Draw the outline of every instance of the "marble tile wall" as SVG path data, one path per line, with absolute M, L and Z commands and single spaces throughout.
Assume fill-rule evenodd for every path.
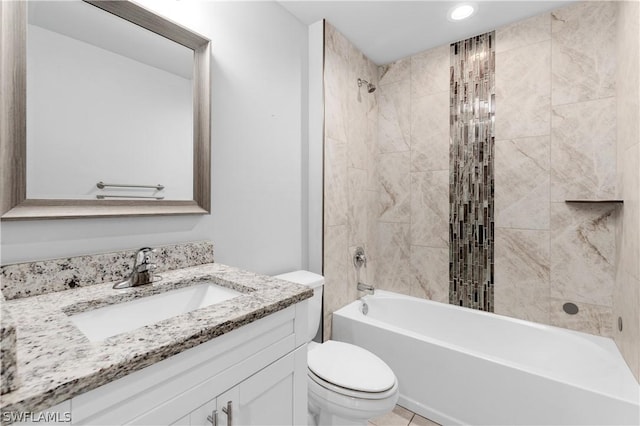
M 324 261 L 323 271 L 325 278 L 324 309 L 324 339 L 330 339 L 331 313 L 358 298 L 355 269 L 350 259 L 357 246 L 364 246 L 369 264 L 362 270 L 360 279 L 365 282 L 373 282 L 373 270 L 377 261 L 376 246 L 377 229 L 374 219 L 378 210 L 378 172 L 376 164 L 378 154 L 377 131 L 379 90 L 370 94 L 365 87 L 358 88 L 357 79 L 362 78 L 377 86 L 377 67 L 331 25 L 325 22 L 325 41 L 324 88 L 325 92 L 324 197 Z M 390 136 L 390 145 L 403 143 L 403 132 L 409 131 L 399 127 Z M 390 217 L 399 217 L 409 208 L 407 199 L 405 207 L 390 207 L 387 213 Z M 388 181 L 389 193 L 395 197 L 401 189 L 402 182 Z M 379 114 L 393 114 L 392 110 L 386 109 Z
M 550 288 L 550 162 L 551 140 L 550 136 L 551 60 L 551 16 L 547 13 L 496 30 L 496 137 L 495 212 L 496 220 L 495 299 L 495 313 L 547 324 L 550 322 L 549 306 Z
M 448 228 L 449 210 L 449 46 L 441 46 L 378 68 L 380 87 L 378 129 L 380 153 L 378 164 L 380 180 L 377 225 L 379 260 L 376 264 L 376 287 L 448 303 L 449 239 Z M 401 132 L 403 143 L 397 143 L 398 136 Z M 384 115 L 381 111 L 394 111 Z
M 640 36 L 640 2 L 625 1 L 620 3 L 618 11 L 617 40 L 617 76 L 616 95 L 618 100 L 617 107 L 617 187 L 618 197 L 625 200 L 616 227 L 616 276 L 613 291 L 613 312 L 612 321 L 613 337 L 637 380 L 640 381 Z M 618 317 L 622 318 L 623 326 L 622 332 L 618 328 Z
M 615 223 L 619 210 L 616 204 L 566 204 L 564 199 L 614 199 L 616 190 L 616 56 L 615 45 L 618 2 L 580 2 L 551 13 L 552 65 L 551 70 L 551 105 L 550 224 L 551 235 L 550 324 L 606 336 L 611 336 L 612 292 L 615 277 Z M 579 305 L 580 311 L 577 315 L 566 315 L 560 307 L 566 300 Z M 566 258 L 567 262 L 559 263 L 558 258 Z
M 610 337 L 615 270 L 615 226 L 618 209 L 615 204 L 567 204 L 566 199 L 615 199 L 616 155 L 615 39 L 617 8 L 616 2 L 595 2 L 577 3 L 497 30 L 496 85 L 496 313 Z M 576 303 L 581 311 L 576 315 L 568 315 L 561 308 L 566 301 Z
M 495 216 L 496 226 L 495 313 L 602 335 L 614 335 L 637 375 L 640 366 L 639 284 L 640 222 L 640 147 L 638 143 L 638 59 L 630 55 L 621 63 L 616 83 L 616 42 L 621 53 L 637 52 L 637 2 L 593 2 L 576 3 L 496 30 Z M 347 271 L 329 286 L 342 289 L 334 295 L 330 289 L 324 315 L 358 296 L 347 282 L 355 280 L 348 252 L 362 236 L 371 261 L 366 278 L 377 287 L 444 302 L 448 300 L 449 46 L 442 46 L 379 67 L 375 98 L 379 105 L 366 109 L 346 85 L 354 79 L 355 62 L 345 53 L 337 67 L 347 77 L 334 74 L 335 88 L 327 87 L 326 135 L 335 140 L 337 165 L 330 165 L 332 154 L 327 156 L 325 174 L 334 166 L 341 169 L 343 185 L 360 185 L 366 180 L 366 195 L 357 200 L 348 192 L 329 194 L 325 185 L 325 208 L 325 226 L 345 227 L 325 232 L 325 256 L 338 256 L 327 248 L 333 238 L 346 259 L 335 263 Z M 364 107 L 368 125 L 359 128 L 368 133 L 364 163 L 355 168 L 347 129 L 363 116 L 353 112 L 357 106 Z M 626 199 L 623 210 L 613 204 L 566 204 L 565 199 L 615 198 L 617 190 Z M 567 315 L 561 308 L 565 302 L 575 302 L 580 308 L 578 315 Z M 361 215 L 356 207 L 350 214 L 349 203 L 367 203 L 368 213 Z M 615 334 L 618 311 L 624 316 L 625 333 Z M 337 46 L 351 53 L 348 41 L 335 34 Z M 363 217 L 366 223 L 351 230 L 355 220 Z M 341 74 L 330 67 L 327 57 L 326 73 Z M 627 97 L 624 104 L 615 100 L 622 92 Z M 366 174 L 347 170 L 366 167 Z M 628 38 L 620 48 L 622 31 Z M 353 103 L 339 97 L 355 96 Z M 328 197 L 343 197 L 330 204 Z M 631 9 L 622 14 L 617 7 Z M 337 47 L 326 49 L 334 55 Z M 346 115 L 337 117 L 341 107 Z
M 616 148 L 615 50 L 616 2 L 583 2 L 496 29 L 495 215 L 496 229 L 495 313 L 610 336 L 615 268 L 615 224 L 618 211 L 615 205 L 565 205 L 565 198 L 615 198 Z M 379 133 L 380 207 L 378 214 L 378 248 L 383 260 L 376 265 L 376 282 L 379 287 L 441 301 L 447 301 L 449 130 L 448 112 L 449 46 L 443 46 L 379 67 L 380 98 Z M 581 312 L 571 317 L 561 309 L 566 300 L 578 304 Z M 407 121 L 410 129 L 409 143 L 405 142 Z

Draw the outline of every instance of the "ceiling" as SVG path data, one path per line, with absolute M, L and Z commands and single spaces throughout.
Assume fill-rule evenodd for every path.
M 573 1 L 475 1 L 478 10 L 471 18 L 458 22 L 452 22 L 447 19 L 447 12 L 455 5 L 465 1 L 329 1 L 281 0 L 280 4 L 301 21 L 308 25 L 324 18 L 346 37 L 368 57 L 378 65 L 386 64 L 425 50 L 467 38 L 493 30 L 505 25 L 566 5 Z

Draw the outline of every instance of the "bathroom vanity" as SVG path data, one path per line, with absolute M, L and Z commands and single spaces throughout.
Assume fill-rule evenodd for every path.
M 306 345 L 298 347 L 296 327 L 300 327 L 303 302 L 210 341 L 91 391 L 77 396 L 58 405 L 54 410 L 60 413 L 71 413 L 72 424 L 146 424 L 207 425 L 216 424 L 221 425 L 282 424 L 303 424 L 306 420 Z
M 308 288 L 214 263 L 164 271 L 160 282 L 134 288 L 115 290 L 110 282 L 9 300 L 3 303 L 16 325 L 17 389 L 1 397 L 2 423 L 20 422 L 24 414 L 75 424 L 158 424 L 194 425 L 307 424 L 306 357 L 307 299 L 312 293 Z M 136 302 L 142 315 L 145 310 L 145 303 L 160 295 L 169 296 L 204 283 L 236 292 L 232 298 L 205 306 L 192 306 L 184 313 L 113 335 L 96 336 L 77 326 L 76 317 L 108 308 L 108 318 L 118 319 L 120 308 Z M 3 269 L 3 279 L 20 273 Z M 10 293 L 11 289 L 3 282 L 3 292 Z

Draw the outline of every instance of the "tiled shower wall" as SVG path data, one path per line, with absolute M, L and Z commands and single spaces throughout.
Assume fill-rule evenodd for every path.
M 325 57 L 324 88 L 325 92 L 324 197 L 324 254 L 323 265 L 325 280 L 324 307 L 324 339 L 330 338 L 332 312 L 357 298 L 355 269 L 350 258 L 358 245 L 364 247 L 369 259 L 368 266 L 361 271 L 361 281 L 372 282 L 372 271 L 375 261 L 375 218 L 373 214 L 376 210 L 378 184 L 375 165 L 377 150 L 377 93 L 368 93 L 365 86 L 358 88 L 357 79 L 362 78 L 377 85 L 377 67 L 329 24 L 325 22 Z
M 496 93 L 496 312 L 525 319 L 607 336 L 611 334 L 612 297 L 615 271 L 615 237 L 614 222 L 617 209 L 616 204 L 568 204 L 565 199 L 615 199 L 616 147 L 615 51 L 617 3 L 611 2 L 582 2 L 497 30 Z M 566 301 L 576 303 L 581 311 L 576 315 L 567 315 L 561 308 Z
M 615 258 L 614 218 L 619 212 L 614 204 L 566 204 L 565 199 L 615 198 L 616 144 L 615 52 L 617 3 L 585 1 L 496 30 L 496 100 L 495 193 L 496 239 L 495 313 L 607 336 L 611 335 Z M 376 287 L 444 302 L 448 302 L 449 138 L 449 46 L 441 46 L 378 68 L 379 77 L 377 118 L 371 113 L 367 123 L 378 126 L 378 163 L 374 170 L 368 162 L 366 187 L 369 197 L 379 194 L 377 202 L 368 198 L 369 214 L 357 212 L 366 222 L 367 251 L 375 263 L 368 268 L 369 279 Z M 350 257 L 327 263 L 327 256 L 336 256 L 354 243 L 346 236 L 355 223 L 348 221 L 343 213 L 344 228 L 329 224 L 325 237 L 325 272 L 339 264 L 343 282 L 349 282 Z M 325 314 L 356 296 L 352 284 L 336 293 L 336 284 L 330 284 Z M 568 301 L 576 303 L 581 311 L 572 317 L 564 313 L 561 305 Z M 324 173 L 333 174 L 334 160 L 327 154 Z M 326 92 L 327 108 L 340 97 Z M 329 133 L 326 150 L 338 144 Z M 327 115 L 327 132 L 337 119 Z M 351 123 L 357 116 L 345 115 L 344 122 Z M 342 196 L 343 210 L 351 197 Z M 331 209 L 339 209 L 328 200 L 324 202 Z M 327 57 L 326 72 L 333 73 Z M 324 197 L 333 196 L 327 185 Z M 332 246 L 338 234 L 341 242 Z
M 496 189 L 496 313 L 613 337 L 636 376 L 640 378 L 640 131 L 640 53 L 640 8 L 637 2 L 584 2 L 497 29 Z M 325 338 L 329 337 L 331 312 L 357 298 L 351 255 L 356 244 L 365 245 L 370 262 L 362 280 L 385 289 L 444 302 L 448 302 L 449 45 L 435 48 L 378 68 L 379 82 L 373 76 L 374 65 L 333 28 L 327 24 L 325 60 L 325 273 L 327 280 L 325 303 Z M 566 204 L 565 199 L 612 199 L 617 197 L 625 199 L 622 209 L 613 204 Z M 371 96 L 355 89 L 358 76 L 371 78 L 379 89 Z M 578 315 L 568 316 L 560 307 L 569 300 L 581 307 Z M 623 317 L 623 333 L 617 330 L 617 316 Z
M 640 163 L 638 30 L 640 26 L 638 2 L 582 2 L 496 30 L 496 155 L 495 184 L 496 242 L 495 313 L 607 336 L 613 335 L 637 378 L 640 374 Z M 448 303 L 449 91 L 449 46 L 438 47 L 378 68 L 377 92 L 370 96 L 356 90 L 357 68 L 364 78 L 373 77 L 373 65 L 328 25 L 325 70 L 325 273 L 327 280 L 325 303 L 325 331 L 330 329 L 330 313 L 357 297 L 350 250 L 362 241 L 370 260 L 364 280 L 377 287 Z M 613 199 L 617 196 L 626 199 L 622 208 L 613 204 L 566 204 L 564 199 Z M 581 312 L 571 317 L 561 310 L 565 301 L 577 303 Z M 624 332 L 617 332 L 617 316 L 623 316 Z
M 620 4 L 618 13 L 617 54 L 618 64 L 617 93 L 617 102 L 618 123 L 617 129 L 618 177 L 618 195 L 625 201 L 617 225 L 616 251 L 617 255 L 616 279 L 613 295 L 613 337 L 636 377 L 640 382 L 640 38 L 640 3 L 628 1 Z M 618 315 L 623 319 L 623 331 L 618 330 Z
M 446 303 L 449 301 L 449 236 L 448 231 L 449 209 L 449 45 L 430 50 L 379 68 L 380 91 L 378 124 L 380 197 L 377 215 L 378 243 L 378 260 L 375 273 L 376 287 Z

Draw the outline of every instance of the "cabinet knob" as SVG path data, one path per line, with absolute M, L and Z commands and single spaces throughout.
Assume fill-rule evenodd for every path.
M 207 421 L 211 423 L 212 425 L 213 426 L 218 426 L 218 419 L 217 410 L 213 410 L 212 414 L 208 416 L 207 417 Z
M 232 426 L 232 401 L 228 401 L 227 404 L 227 406 L 222 408 L 222 410 L 227 416 L 227 426 Z

